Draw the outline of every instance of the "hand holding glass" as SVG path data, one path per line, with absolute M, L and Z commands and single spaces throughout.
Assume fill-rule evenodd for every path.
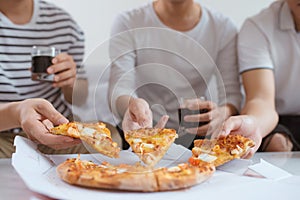
M 187 100 L 191 100 L 193 99 L 184 98 L 180 98 L 180 106 L 178 110 L 179 119 L 180 127 L 180 128 L 184 130 L 188 128 L 196 128 L 204 125 L 208 123 L 209 122 L 203 122 L 199 121 L 195 122 L 186 122 L 184 119 L 185 116 L 190 115 L 199 115 L 205 113 L 209 111 L 208 109 L 203 109 L 191 110 L 187 108 Z M 203 97 L 199 98 L 203 101 L 206 99 Z
M 54 74 L 48 74 L 47 72 L 47 68 L 52 65 L 52 59 L 60 53 L 60 50 L 55 48 L 56 47 L 40 46 L 33 46 L 31 54 L 32 58 L 32 65 L 31 69 L 32 73 L 31 79 L 37 81 L 42 81 L 53 82 Z

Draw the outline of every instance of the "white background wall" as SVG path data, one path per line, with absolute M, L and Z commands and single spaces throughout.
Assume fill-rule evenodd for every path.
M 75 19 L 78 22 L 85 32 L 86 36 L 86 50 L 87 54 L 93 50 L 97 45 L 103 42 L 108 39 L 110 30 L 111 24 L 116 14 L 120 12 L 143 4 L 152 0 L 47 0 L 52 2 L 68 11 Z M 240 26 L 246 17 L 253 15 L 260 11 L 263 8 L 269 5 L 273 0 L 196 0 L 196 1 L 212 7 L 220 11 L 226 15 L 232 18 L 235 23 L 240 27 Z
M 104 77 L 102 73 L 106 69 L 104 63 L 106 63 L 108 59 L 106 49 L 106 45 L 102 45 L 101 48 L 96 48 L 103 43 L 109 38 L 110 28 L 116 14 L 125 10 L 133 8 L 153 0 L 48 0 L 63 8 L 69 12 L 79 24 L 84 31 L 86 40 L 85 66 L 87 70 L 87 74 L 89 79 L 89 94 L 87 102 L 82 106 L 73 108 L 73 112 L 81 117 L 81 120 L 86 121 L 95 120 L 95 119 L 115 124 L 112 116 L 109 110 L 106 95 L 108 84 L 108 71 Z M 246 17 L 256 14 L 263 8 L 269 5 L 274 0 L 195 0 L 218 10 L 228 16 L 240 27 Z

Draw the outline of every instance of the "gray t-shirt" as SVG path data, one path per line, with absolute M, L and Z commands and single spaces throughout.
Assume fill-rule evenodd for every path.
M 131 95 L 143 98 L 148 102 L 153 112 L 153 117 L 156 122 L 163 114 L 168 114 L 170 117 L 167 127 L 178 128 L 178 101 L 180 97 L 185 97 L 190 98 L 204 96 L 218 104 L 230 103 L 239 108 L 241 99 L 240 88 L 238 77 L 238 73 L 236 49 L 236 42 L 237 30 L 232 21 L 225 17 L 221 14 L 203 6 L 201 19 L 197 25 L 191 30 L 186 32 L 181 32 L 170 29 L 164 25 L 156 14 L 153 7 L 153 2 L 123 13 L 118 15 L 112 27 L 111 34 L 110 56 L 112 60 L 110 83 L 110 90 L 112 110 L 114 111 L 115 100 L 122 95 Z M 211 84 L 217 79 L 218 84 Z

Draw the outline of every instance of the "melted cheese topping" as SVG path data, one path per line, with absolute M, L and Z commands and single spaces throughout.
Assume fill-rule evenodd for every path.
M 85 127 L 84 127 L 82 131 L 82 134 L 90 137 L 93 137 L 95 132 L 96 132 L 96 130 L 91 128 Z
M 142 142 L 142 140 L 138 138 L 133 139 L 132 141 L 134 144 Z
M 243 151 L 243 149 L 238 145 L 235 146 L 238 148 L 231 150 L 230 154 L 231 153 L 233 155 L 237 155 L 242 153 Z
M 145 148 L 152 149 L 155 147 L 153 144 L 143 143 L 142 142 L 141 147 Z
M 177 166 L 173 166 L 175 167 L 171 167 L 166 170 L 169 172 L 180 172 L 181 170 L 181 168 Z
M 199 159 L 206 162 L 210 163 L 216 160 L 218 158 L 215 156 L 204 153 L 203 153 L 199 155 L 198 158 Z

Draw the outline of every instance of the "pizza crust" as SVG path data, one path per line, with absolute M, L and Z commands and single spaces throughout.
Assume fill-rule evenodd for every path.
M 187 163 L 181 164 L 177 166 L 169 168 L 160 168 L 156 170 L 150 170 L 148 167 L 140 166 L 123 165 L 115 166 L 109 165 L 101 167 L 103 165 L 97 165 L 91 162 L 86 161 L 82 161 L 78 159 L 69 159 L 57 166 L 57 173 L 61 179 L 70 184 L 86 187 L 106 189 L 131 191 L 150 192 L 175 190 L 192 187 L 205 181 L 213 175 L 215 168 L 209 165 L 208 163 L 206 167 L 198 167 L 192 166 Z

